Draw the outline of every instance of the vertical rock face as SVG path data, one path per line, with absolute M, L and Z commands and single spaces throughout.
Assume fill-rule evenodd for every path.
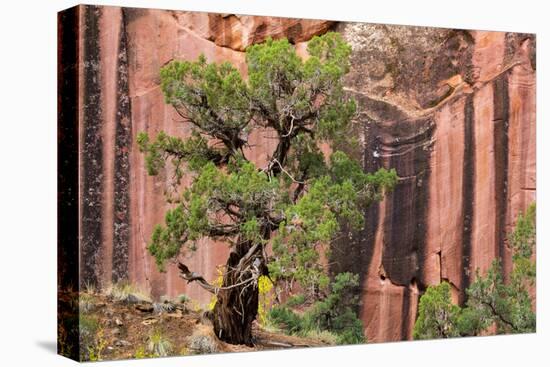
M 170 207 L 165 203 L 164 194 L 169 187 L 166 179 L 170 172 L 165 172 L 157 177 L 147 176 L 142 155 L 134 142 L 138 132 L 146 131 L 153 135 L 163 130 L 170 134 L 185 136 L 190 130 L 170 106 L 166 105 L 159 87 L 159 69 L 172 59 L 194 60 L 202 53 L 212 62 L 230 61 L 246 74 L 244 49 L 250 44 L 263 41 L 268 37 L 286 37 L 295 42 L 306 41 L 315 35 L 326 32 L 333 22 L 274 18 L 108 7 L 82 6 L 80 20 L 83 36 L 82 55 L 81 130 L 84 135 L 81 139 L 81 196 L 80 207 L 82 211 L 81 250 L 81 277 L 83 285 L 90 283 L 106 284 L 126 279 L 145 287 L 157 297 L 163 295 L 174 296 L 184 292 L 203 303 L 209 303 L 209 295 L 193 284 L 187 285 L 178 276 L 175 267 L 169 266 L 166 274 L 160 274 L 146 249 L 154 224 L 163 223 L 165 211 Z M 229 250 L 224 243 L 204 241 L 188 262 L 193 269 L 214 280 L 218 275 L 216 267 L 225 263 Z M 260 164 L 265 163 L 269 153 L 275 148 L 273 139 L 265 139 L 263 134 L 256 132 L 252 139 L 258 142 L 246 153 Z
M 369 172 L 381 167 L 395 167 L 401 180 L 393 193 L 365 213 L 365 230 L 333 243 L 333 270 L 360 273 L 363 291 L 361 313 L 369 342 L 411 339 L 419 296 L 427 286 L 446 280 L 453 285 L 453 297 L 460 303 L 476 269 L 486 270 L 494 258 L 500 256 L 509 272 L 510 257 L 505 238 L 519 212 L 535 199 L 535 38 L 531 35 L 347 23 L 305 20 L 108 7 L 80 6 L 80 13 L 80 142 L 81 282 L 104 284 L 127 279 L 152 291 L 154 296 L 174 296 L 183 292 L 205 304 L 210 296 L 194 285 L 186 285 L 171 265 L 162 275 L 145 249 L 154 225 L 164 220 L 168 171 L 156 177 L 148 176 L 134 140 L 138 132 L 146 131 L 153 135 L 161 131 L 185 137 L 191 129 L 165 103 L 159 87 L 159 69 L 171 59 L 195 59 L 203 52 L 209 61 L 229 61 L 246 74 L 244 48 L 267 38 L 287 37 L 296 44 L 302 56 L 305 41 L 332 28 L 341 33 L 352 46 L 352 69 L 346 81 L 346 90 L 358 100 L 359 111 L 353 128 L 364 144 L 359 156 Z M 211 280 L 217 277 L 216 266 L 224 264 L 229 250 L 224 243 L 204 241 L 188 261 L 191 267 Z M 247 156 L 261 164 L 274 148 L 274 141 L 257 132 Z
M 446 280 L 453 286 L 453 296 L 457 302 L 464 302 L 464 292 L 477 270 L 485 272 L 495 258 L 502 257 L 506 273 L 510 271 L 511 255 L 506 245 L 506 236 L 519 212 L 535 200 L 535 90 L 534 39 L 532 35 L 513 35 L 500 32 L 463 31 L 425 28 L 360 24 L 341 24 L 337 28 L 353 46 L 352 70 L 347 86 L 359 102 L 360 114 L 357 123 L 365 126 L 365 168 L 394 167 L 401 178 L 396 190 L 382 203 L 368 210 L 366 233 L 354 234 L 360 244 L 351 248 L 369 254 L 358 258 L 364 259 L 362 316 L 369 341 L 381 341 L 410 339 L 416 314 L 419 294 L 428 286 Z M 336 243 L 335 248 L 345 247 L 348 243 Z

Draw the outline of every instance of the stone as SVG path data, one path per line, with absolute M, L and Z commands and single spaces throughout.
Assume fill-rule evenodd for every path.
M 85 121 L 94 121 L 103 144 L 84 157 L 91 171 L 81 173 L 101 180 L 100 191 L 81 197 L 81 208 L 93 203 L 94 222 L 101 228 L 103 241 L 86 245 L 85 253 L 95 255 L 81 265 L 83 277 L 104 274 L 107 283 L 113 273 L 152 291 L 152 298 L 183 293 L 205 305 L 211 297 L 196 284 L 183 282 L 171 264 L 165 273 L 159 273 L 146 247 L 154 226 L 162 222 L 169 205 L 164 203 L 164 176 L 150 177 L 144 173 L 144 157 L 131 141 L 139 130 L 155 135 L 160 130 L 183 137 L 191 131 L 165 103 L 159 87 L 159 68 L 172 59 L 195 60 L 202 52 L 210 62 L 231 62 L 246 77 L 245 48 L 268 37 L 289 37 L 301 56 L 306 56 L 306 42 L 314 35 L 334 29 L 352 45 L 352 64 L 344 89 L 358 101 L 358 115 L 352 126 L 363 146 L 358 155 L 369 172 L 381 166 L 396 168 L 402 179 L 392 196 L 365 212 L 366 229 L 334 243 L 334 247 L 345 246 L 344 256 L 335 260 L 332 271 L 350 271 L 363 274 L 361 315 L 369 342 L 410 339 L 420 295 L 427 286 L 449 280 L 455 301 L 464 301 L 464 292 L 477 268 L 484 271 L 495 257 L 502 257 L 506 275 L 510 272 L 511 258 L 504 234 L 513 227 L 515 219 L 536 197 L 535 93 L 536 89 L 535 36 L 527 34 L 320 21 L 143 9 L 100 8 L 97 64 L 99 75 L 86 68 L 87 77 L 98 76 L 98 106 Z M 211 280 L 217 277 L 215 266 L 225 264 L 229 249 L 223 242 L 204 240 L 188 262 L 189 267 Z M 246 155 L 261 165 L 274 147 L 273 140 L 263 138 L 262 132 L 252 132 Z M 130 127 L 116 136 L 113 132 L 122 125 Z M 153 312 L 153 306 L 147 304 L 142 312 Z M 114 214 L 115 197 L 117 206 L 124 209 Z M 131 106 L 114 101 L 130 101 Z
M 149 313 L 153 312 L 154 310 L 154 306 L 151 304 L 146 303 L 136 304 L 135 309 L 136 309 L 142 312 Z
M 154 324 L 158 322 L 159 320 L 157 318 L 153 317 L 146 317 L 142 322 L 142 324 L 147 326 L 148 325 Z
M 123 340 L 116 340 L 114 343 L 115 346 L 118 347 L 127 347 L 132 345 L 129 341 Z

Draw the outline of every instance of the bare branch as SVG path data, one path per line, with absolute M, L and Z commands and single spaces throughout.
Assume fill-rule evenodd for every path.
M 178 267 L 180 270 L 180 277 L 184 279 L 189 283 L 193 282 L 197 282 L 201 287 L 211 293 L 216 294 L 221 290 L 226 290 L 238 287 L 244 285 L 253 281 L 257 280 L 259 274 L 253 273 L 251 277 L 230 286 L 222 287 L 217 287 L 212 285 L 205 280 L 203 276 L 195 272 L 191 272 L 185 264 L 178 262 Z
M 293 182 L 300 184 L 305 184 L 305 182 L 296 180 L 289 172 L 284 169 L 280 162 L 276 159 L 274 159 L 273 162 L 278 164 L 280 168 L 280 170 L 286 174 Z
M 291 135 L 293 131 L 294 127 L 294 123 L 295 117 L 294 115 L 291 115 L 291 125 L 289 131 L 285 134 L 281 136 L 284 138 L 285 138 Z
M 213 286 L 204 279 L 204 277 L 194 272 L 189 271 L 188 267 L 184 264 L 178 261 L 178 267 L 180 271 L 180 277 L 184 279 L 189 283 L 196 281 L 201 287 L 208 291 L 212 293 L 217 293 L 214 286 Z

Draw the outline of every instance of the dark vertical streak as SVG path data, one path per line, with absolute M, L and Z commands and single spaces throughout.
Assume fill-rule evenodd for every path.
M 509 113 L 509 106 L 508 83 L 507 74 L 503 74 L 493 82 L 494 100 L 494 148 L 495 182 L 495 238 L 497 247 L 497 253 L 500 259 L 504 260 L 506 228 L 507 202 L 508 180 L 508 129 L 509 123 L 508 119 Z
M 415 214 L 413 220 L 416 222 L 413 237 L 413 251 L 416 255 L 415 268 L 415 274 L 414 278 L 417 280 L 419 287 L 423 289 L 426 283 L 422 271 L 424 267 L 424 259 L 427 230 L 429 203 L 429 197 L 431 145 L 426 145 L 431 139 L 435 131 L 435 125 L 431 120 L 426 123 L 431 126 L 424 134 L 423 139 L 424 144 L 416 148 L 414 152 L 414 162 L 416 175 L 415 184 L 415 194 L 413 198 L 415 207 Z
M 426 233 L 427 214 L 429 197 L 429 163 L 431 154 L 430 143 L 435 127 L 432 121 L 428 119 L 414 121 L 404 120 L 396 123 L 392 130 L 384 132 L 391 138 L 385 145 L 390 155 L 389 162 L 389 168 L 395 168 L 401 178 L 392 194 L 388 195 L 384 228 L 384 245 L 382 262 L 387 275 L 393 283 L 404 286 L 408 286 L 413 278 L 417 278 L 418 286 L 422 289 L 425 283 L 420 270 L 424 261 L 423 257 Z
M 84 6 L 83 43 L 83 130 L 82 167 L 83 171 L 82 180 L 82 215 L 81 234 L 82 238 L 81 249 L 81 286 L 88 284 L 98 285 L 99 281 L 99 273 L 101 257 L 100 251 L 102 236 L 102 204 L 103 182 L 103 158 L 102 154 L 103 142 L 101 133 L 102 123 L 100 54 L 99 33 L 99 20 L 102 12 L 99 7 L 91 6 Z
M 64 289 L 77 287 L 78 283 L 78 88 L 78 38 L 79 34 L 78 21 L 78 8 L 74 7 L 58 14 L 58 154 L 57 158 L 58 166 L 58 288 Z
M 379 203 L 373 203 L 364 212 L 365 220 L 363 229 L 359 231 L 352 230 L 346 223 L 342 223 L 342 236 L 338 239 L 332 242 L 331 247 L 330 269 L 332 274 L 336 274 L 342 272 L 351 272 L 360 276 L 361 283 L 371 262 L 374 248 L 373 244 L 378 223 L 378 219 Z M 376 149 L 376 124 L 373 122 L 363 122 L 363 128 L 366 141 L 364 150 L 361 155 L 365 172 L 374 172 L 381 167 L 380 158 L 373 157 L 373 153 Z M 344 151 L 346 147 L 338 147 Z
M 344 272 L 349 272 L 359 275 L 359 287 L 357 287 L 358 295 L 363 300 L 362 291 L 366 276 L 371 263 L 374 251 L 374 244 L 378 223 L 379 203 L 375 202 L 370 205 L 364 212 L 364 226 L 362 230 L 356 231 L 352 230 L 346 223 L 342 223 L 341 237 L 331 243 L 330 268 L 330 272 L 332 275 Z M 381 159 L 374 156 L 372 153 L 378 150 L 377 144 L 378 126 L 374 121 L 366 121 L 356 124 L 362 127 L 362 131 L 353 133 L 363 134 L 365 138 L 365 146 L 363 151 L 361 152 L 363 165 L 365 172 L 374 172 L 381 167 Z M 364 302 L 364 299 L 356 311 L 358 315 L 362 313 L 361 306 Z M 347 147 L 338 147 L 345 151 Z
M 462 274 L 461 291 L 459 303 L 463 305 L 466 300 L 466 295 L 465 291 L 470 283 L 470 267 L 471 245 L 471 239 L 473 220 L 474 196 L 475 145 L 474 126 L 474 112 L 473 95 L 467 95 L 465 103 L 464 137 L 463 178 L 463 206 L 462 210 L 463 216 L 463 231 L 462 240 L 463 244 L 462 251 Z
M 359 235 L 359 259 L 359 267 L 356 272 L 360 274 L 360 284 L 363 285 L 364 279 L 371 264 L 374 253 L 374 244 L 379 221 L 380 203 L 374 203 L 365 210 L 365 226 Z M 379 128 L 374 121 L 368 121 L 364 126 L 365 145 L 366 145 L 363 155 L 363 163 L 365 172 L 374 172 L 382 167 L 381 160 L 379 157 L 375 157 L 373 154 L 379 150 L 377 137 Z
M 402 322 L 401 329 L 401 340 L 409 340 L 409 327 L 410 319 L 409 321 L 410 309 L 410 291 L 409 287 L 404 287 L 404 290 L 402 306 L 402 314 L 401 318 Z
M 131 146 L 131 102 L 129 96 L 128 69 L 127 40 L 125 10 L 121 9 L 122 16 L 118 50 L 117 71 L 117 101 L 114 162 L 114 209 L 113 248 L 112 261 L 113 265 L 112 274 L 112 281 L 116 282 L 128 278 L 129 239 L 130 233 L 130 198 L 129 191 L 130 169 L 129 154 Z
M 58 292 L 57 315 L 58 334 L 57 347 L 58 353 L 77 361 L 80 354 L 78 332 L 78 302 L 72 302 L 70 291 L 78 286 L 78 266 L 79 260 L 78 249 L 78 128 L 79 54 L 79 7 L 74 7 L 58 13 L 58 124 L 57 128 L 58 138 L 58 145 L 57 162 L 58 166 L 57 181 L 57 207 L 58 211 L 57 224 L 57 265 L 58 275 L 57 282 Z

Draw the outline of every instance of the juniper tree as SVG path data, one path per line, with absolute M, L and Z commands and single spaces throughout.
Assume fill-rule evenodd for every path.
M 438 285 L 429 287 L 419 301 L 419 314 L 414 327 L 414 339 L 425 339 L 480 335 L 491 326 L 495 325 L 497 334 L 519 333 L 534 332 L 536 328 L 536 319 L 530 294 L 535 282 L 535 262 L 532 258 L 536 238 L 535 213 L 535 204 L 529 207 L 525 213 L 518 216 L 517 223 L 508 240 L 508 244 L 513 254 L 512 269 L 509 279 L 504 278 L 500 259 L 495 259 L 486 274 L 482 275 L 477 270 L 474 282 L 466 289 L 467 301 L 463 308 L 452 303 L 449 284 L 445 282 Z
M 396 171 L 381 169 L 373 173 L 365 173 L 360 164 L 335 147 L 334 142 L 344 141 L 356 109 L 355 102 L 343 91 L 343 78 L 350 68 L 349 58 L 351 49 L 336 32 L 314 37 L 308 44 L 308 58 L 304 61 L 296 53 L 294 48 L 286 39 L 271 40 L 251 46 L 245 51 L 249 77 L 245 80 L 235 67 L 228 63 L 208 63 L 203 55 L 195 61 L 172 61 L 160 70 L 161 87 L 165 100 L 193 128 L 189 137 L 170 136 L 163 132 L 152 138 L 143 132 L 138 135 L 138 145 L 144 154 L 148 172 L 151 176 L 167 170 L 174 179 L 173 187 L 180 188 L 177 194 L 169 192 L 166 199 L 174 205 L 166 214 L 164 223 L 155 226 L 148 248 L 161 270 L 167 261 L 177 259 L 179 254 L 196 249 L 198 240 L 205 237 L 225 241 L 231 248 L 224 270 L 221 287 L 214 285 L 179 261 L 180 275 L 189 282 L 195 282 L 218 297 L 212 313 L 215 334 L 228 343 L 252 344 L 251 325 L 258 312 L 258 277 L 271 274 L 271 278 L 295 278 L 306 287 L 327 287 L 328 279 L 319 262 L 319 246 L 332 240 L 339 231 L 341 221 L 347 221 L 359 229 L 363 224 L 363 209 L 396 185 Z M 246 155 L 251 132 L 257 129 L 274 134 L 276 147 L 262 166 Z M 318 147 L 325 142 L 332 143 L 332 153 L 327 157 Z M 191 183 L 183 188 L 179 184 L 184 175 L 191 178 Z M 265 250 L 272 245 L 272 256 Z
M 499 259 L 494 260 L 486 275 L 481 277 L 478 272 L 475 280 L 467 291 L 468 300 L 466 310 L 468 317 L 462 317 L 460 328 L 463 334 L 476 335 L 489 326 L 495 324 L 497 334 L 536 332 L 536 316 L 533 310 L 530 292 L 534 287 L 536 275 L 536 265 L 532 257 L 536 240 L 535 207 L 533 203 L 524 214 L 520 214 L 515 227 L 509 238 L 509 246 L 512 252 L 512 270 L 508 279 L 504 278 L 501 263 Z

